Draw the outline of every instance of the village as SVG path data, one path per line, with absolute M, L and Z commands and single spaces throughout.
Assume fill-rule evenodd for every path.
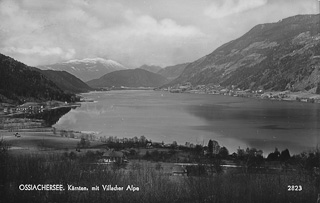
M 19 105 L 17 105 L 6 103 L 0 103 L 0 116 L 12 116 L 20 114 L 28 114 L 26 115 L 38 114 L 44 111 L 60 108 L 69 107 L 77 107 L 81 105 L 77 103 L 70 103 L 53 100 L 52 101 L 40 102 L 27 102 L 23 104 Z
M 176 85 L 171 87 L 159 89 L 163 91 L 168 91 L 172 93 L 183 93 L 206 94 L 211 94 L 231 96 L 238 97 L 244 97 L 251 98 L 266 99 L 282 101 L 297 101 L 301 102 L 320 103 L 320 95 L 315 93 L 315 89 L 308 91 L 296 91 L 292 88 L 288 88 L 287 90 L 283 91 L 266 91 L 262 89 L 240 89 L 233 85 L 226 87 L 221 86 L 212 84 L 192 86 L 190 82 L 185 83 Z
M 12 131 L 24 129 L 29 129 L 49 127 L 54 124 L 55 120 L 59 118 L 59 115 L 62 115 L 68 112 L 72 108 L 80 107 L 80 103 L 70 103 L 58 101 L 54 101 L 40 102 L 27 102 L 21 105 L 17 105 L 6 103 L 0 103 L 0 129 Z

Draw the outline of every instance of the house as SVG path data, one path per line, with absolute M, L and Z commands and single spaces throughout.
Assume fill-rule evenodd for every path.
M 6 103 L 0 103 L 0 111 L 4 112 L 2 113 L 4 114 L 8 114 L 17 112 L 16 111 L 16 107 L 14 105 Z
M 13 136 L 17 137 L 21 137 L 21 135 L 17 132 L 13 134 L 15 135 Z
M 173 93 L 181 93 L 181 89 L 170 89 L 170 92 Z
M 185 147 L 192 148 L 194 148 L 194 144 L 189 142 L 186 142 L 185 145 Z
M 174 167 L 173 165 L 172 171 L 172 175 L 176 175 L 183 176 L 187 175 L 187 171 L 183 166 L 179 165 L 175 165 Z
M 103 162 L 106 163 L 123 163 L 127 161 L 125 156 L 123 152 L 119 151 L 110 150 L 106 151 L 102 156 L 103 156 Z
M 220 94 L 225 94 L 229 92 L 229 90 L 227 89 L 221 89 L 220 92 Z
M 44 107 L 44 106 L 38 103 L 34 102 L 28 102 L 24 104 L 17 107 L 16 110 L 20 112 L 29 113 L 39 113 L 43 111 Z
M 152 144 L 153 143 L 149 142 L 146 144 L 146 148 L 149 149 L 153 148 Z

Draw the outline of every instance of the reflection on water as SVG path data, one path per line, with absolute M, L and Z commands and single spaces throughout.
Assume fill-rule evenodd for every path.
M 61 118 L 54 127 L 86 131 L 100 131 L 102 136 L 132 137 L 144 135 L 154 141 L 170 143 L 176 141 L 181 144 L 188 142 L 207 144 L 209 139 L 215 139 L 222 145 L 226 146 L 230 151 L 234 151 L 239 147 L 254 147 L 264 150 L 265 154 L 277 147 L 281 150 L 287 148 L 292 152 L 297 153 L 315 146 L 318 142 L 319 118 L 319 104 L 312 104 L 292 102 L 283 102 L 249 99 L 216 95 L 174 94 L 165 92 L 143 91 L 113 91 L 109 92 L 97 92 L 84 95 L 98 101 L 94 103 L 83 103 L 81 107 L 72 110 Z
M 205 105 L 193 105 L 189 107 L 189 112 L 198 117 L 205 119 L 208 124 L 197 129 L 212 131 L 218 131 L 226 137 L 237 138 L 245 142 L 248 146 L 255 147 L 268 151 L 272 151 L 276 147 L 283 149 L 288 148 L 292 151 L 299 152 L 310 147 L 315 147 L 318 142 L 320 114 L 319 113 L 319 104 L 292 103 L 284 102 L 247 99 L 240 104 L 232 105 L 211 104 Z

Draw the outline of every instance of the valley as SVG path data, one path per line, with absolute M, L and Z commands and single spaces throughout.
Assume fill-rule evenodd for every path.
M 311 1 L 305 1 L 302 8 L 300 2 L 250 1 L 228 1 L 170 2 L 136 1 L 132 3 L 101 1 L 77 1 L 50 3 L 46 1 L 4 1 L 0 5 L 0 16 L 3 21 L 0 31 L 0 187 L 0 201 L 11 202 L 230 202 L 298 202 L 315 202 L 320 192 L 320 154 L 319 150 L 320 94 L 320 14 L 311 9 Z M 290 12 L 283 9 L 290 7 Z

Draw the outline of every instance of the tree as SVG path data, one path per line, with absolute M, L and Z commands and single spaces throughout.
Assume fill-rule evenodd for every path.
M 243 148 L 242 150 L 239 146 L 239 149 L 237 149 L 237 157 L 241 159 L 245 156 L 245 152 Z
M 288 149 L 286 149 L 282 151 L 279 157 L 281 161 L 286 161 L 290 159 L 291 158 L 290 153 Z
M 87 147 L 91 146 L 90 145 L 90 144 L 89 140 L 84 139 L 86 138 L 81 138 L 80 142 L 78 144 L 79 148 L 82 147 L 82 148 Z
M 170 145 L 174 148 L 176 148 L 178 145 L 176 141 L 173 141 L 172 145 Z
M 135 136 L 133 138 L 133 142 L 136 143 L 140 140 Z
M 210 139 L 208 143 L 208 153 L 211 154 L 215 154 L 215 155 L 219 153 L 220 149 L 220 147 L 217 141 L 213 140 Z
M 280 153 L 276 147 L 275 150 L 275 151 L 269 154 L 267 158 L 267 160 L 271 161 L 275 161 L 279 159 L 280 155 Z
M 146 142 L 146 138 L 143 134 L 141 137 L 140 135 L 140 140 L 139 141 L 143 144 L 147 143 Z
M 203 151 L 203 147 L 202 146 L 197 144 L 194 149 L 194 152 L 197 154 L 201 154 Z
M 320 166 L 320 161 L 319 163 L 320 157 L 320 153 L 318 152 L 310 152 L 306 160 L 305 167 L 307 169 L 311 171 L 316 167 L 317 168 L 319 168 Z
M 262 154 L 263 154 L 262 150 L 258 150 L 255 148 L 248 148 L 245 150 L 239 148 L 238 151 L 236 162 L 239 164 L 244 166 L 246 172 L 247 172 L 252 169 L 254 169 L 258 170 L 261 165 L 263 164 L 264 160 Z
M 219 154 L 221 158 L 227 158 L 229 156 L 229 152 L 227 148 L 225 147 L 221 147 L 218 154 Z
M 213 141 L 210 139 L 208 143 L 208 153 L 211 154 L 213 153 Z
M 263 151 L 262 150 L 258 150 L 255 148 L 247 148 L 246 151 L 247 154 L 251 156 L 256 156 L 261 155 L 262 157 Z
M 220 146 L 218 142 L 214 140 L 213 141 L 213 152 L 214 154 L 218 154 L 220 149 Z

